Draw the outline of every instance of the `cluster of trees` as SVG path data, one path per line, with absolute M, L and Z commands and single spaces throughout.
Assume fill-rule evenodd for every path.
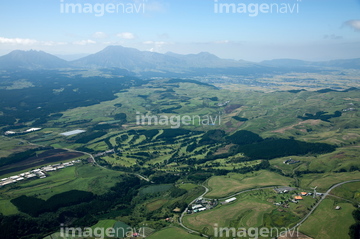
M 232 143 L 234 144 L 241 145 L 247 145 L 261 142 L 264 139 L 259 136 L 259 135 L 254 133 L 250 131 L 244 130 L 240 130 L 227 137 L 227 140 Z
M 157 137 L 157 139 L 162 140 L 163 140 L 167 143 L 174 143 L 175 141 L 175 137 L 177 137 L 183 135 L 189 135 L 194 133 L 194 132 L 189 130 L 183 129 L 164 129 L 162 134 Z
M 199 142 L 199 146 L 204 145 L 214 144 L 220 142 L 224 142 L 225 131 L 221 130 L 209 130 L 203 135 Z
M 179 181 L 180 177 L 179 175 L 175 175 L 170 173 L 157 173 L 150 178 L 151 180 L 152 181 L 157 184 L 164 184 L 175 183 L 178 179 Z
M 349 234 L 351 239 L 359 239 L 360 237 L 360 209 L 358 208 L 353 212 L 353 216 L 355 220 L 355 224 L 352 225 L 349 230 Z
M 204 162 L 217 159 L 218 158 L 224 158 L 239 153 L 243 153 L 249 158 L 243 160 L 270 159 L 294 155 L 319 154 L 333 152 L 336 148 L 335 146 L 323 143 L 309 143 L 295 140 L 294 138 L 286 139 L 270 138 L 264 139 L 257 134 L 246 130 L 240 130 L 229 136 L 224 137 L 225 133 L 220 130 L 211 130 L 206 133 L 200 141 L 208 144 L 213 143 L 224 143 L 222 142 L 236 144 L 230 148 L 228 152 L 220 155 L 216 155 L 210 154 L 203 160 Z
M 41 158 L 42 157 L 44 157 L 58 153 L 60 151 L 64 151 L 59 149 L 58 150 L 54 150 L 54 148 L 50 146 L 44 147 L 46 146 L 41 146 L 43 147 L 38 147 L 33 149 L 29 149 L 25 151 L 16 153 L 14 153 L 4 158 L 0 158 L 0 167 L 7 165 L 14 164 L 15 164 L 22 161 L 30 159 L 32 157 L 37 156 Z M 42 152 L 38 154 L 38 151 L 45 151 L 43 152 Z
M 88 106 L 100 103 L 100 102 L 115 99 L 115 94 L 121 90 L 126 89 L 132 86 L 141 85 L 145 81 L 132 77 L 124 77 L 120 80 L 116 77 L 112 78 L 94 77 L 84 77 L 81 75 L 71 76 L 64 74 L 60 71 L 42 71 L 34 71 L 24 72 L 20 71 L 8 73 L 10 78 L 17 79 L 27 79 L 35 87 L 30 87 L 21 89 L 11 90 L 0 89 L 0 107 L 4 114 L 0 116 L 0 126 L 13 125 L 19 119 L 18 124 L 35 120 L 34 126 L 43 124 L 57 116 L 52 114 L 75 108 Z
M 17 207 L 19 211 L 29 214 L 31 216 L 36 217 L 43 213 L 48 212 L 56 212 L 59 208 L 74 205 L 85 202 L 91 201 L 95 196 L 90 192 L 76 190 L 73 190 L 58 194 L 51 197 L 47 200 L 40 199 L 32 196 L 23 195 L 10 201 Z
M 0 167 L 10 164 L 11 164 L 15 163 L 20 162 L 29 158 L 36 155 L 36 152 L 40 149 L 38 148 L 34 149 L 30 149 L 22 152 L 14 153 L 5 158 L 0 158 Z
M 236 120 L 241 122 L 245 122 L 249 120 L 247 118 L 243 118 L 238 116 L 233 116 L 232 118 Z
M 144 135 L 146 137 L 147 141 L 151 141 L 154 137 L 155 136 L 159 133 L 159 130 L 155 129 L 152 129 L 148 130 L 138 130 L 137 133 Z
M 333 171 L 336 173 L 349 172 L 360 171 L 360 168 L 358 166 L 352 165 L 348 170 L 344 168 L 339 169 L 338 171 Z
M 329 122 L 330 119 L 333 118 L 342 116 L 342 112 L 338 111 L 335 111 L 334 114 L 326 114 L 329 112 L 320 111 L 315 114 L 306 113 L 305 116 L 299 116 L 297 117 L 303 120 L 315 119 L 319 119 L 323 121 Z
M 332 152 L 336 149 L 336 146 L 331 145 L 323 143 L 310 143 L 299 141 L 292 139 L 267 139 L 260 142 L 254 144 L 250 144 L 233 146 L 232 149 L 234 153 L 241 152 L 251 159 L 270 159 L 294 155 L 319 154 L 327 153 Z
M 191 83 L 199 85 L 206 86 L 216 89 L 217 89 L 216 87 L 207 83 L 202 82 L 194 80 L 186 79 L 171 79 L 166 82 L 168 83 Z
M 115 120 L 119 120 L 120 122 L 120 124 L 124 124 L 127 123 L 127 115 L 124 113 L 119 113 L 117 114 L 116 114 L 113 116 Z
M 58 230 L 60 223 L 65 223 L 69 226 L 76 227 L 82 227 L 94 224 L 105 215 L 110 213 L 114 216 L 123 216 L 130 215 L 136 205 L 133 202 L 140 188 L 148 183 L 139 179 L 134 176 L 122 176 L 121 181 L 111 188 L 107 193 L 100 195 L 94 195 L 90 193 L 78 191 L 71 191 L 56 195 L 46 201 L 39 199 L 36 201 L 31 197 L 22 196 L 13 200 L 19 210 L 25 213 L 12 216 L 4 216 L 0 214 L 0 224 L 1 238 L 42 238 L 49 233 Z M 46 208 L 46 210 L 42 210 L 40 202 Z M 27 198 L 32 201 L 26 202 Z
M 93 140 L 103 136 L 107 134 L 106 132 L 102 131 L 94 131 L 90 132 L 87 132 L 83 133 L 71 138 L 70 141 L 74 141 L 74 143 L 86 144 L 87 143 Z

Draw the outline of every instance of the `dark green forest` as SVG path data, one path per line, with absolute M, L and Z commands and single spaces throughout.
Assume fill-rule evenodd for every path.
M 5 126 L 12 125 L 19 119 L 18 123 L 22 123 L 35 120 L 34 125 L 40 125 L 45 123 L 54 117 L 52 114 L 74 108 L 88 106 L 98 104 L 103 101 L 111 100 L 116 98 L 114 94 L 119 92 L 132 86 L 138 86 L 144 83 L 144 81 L 134 77 L 110 77 L 112 78 L 98 76 L 96 77 L 83 77 L 82 75 L 68 76 L 63 72 L 42 70 L 44 71 L 16 71 L 7 73 L 13 82 L 19 79 L 25 79 L 32 83 L 33 87 L 12 90 L 0 89 L 0 107 L 3 113 L 0 117 L 0 126 Z

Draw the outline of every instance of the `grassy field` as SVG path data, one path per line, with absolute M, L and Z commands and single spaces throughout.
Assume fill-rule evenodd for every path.
M 86 164 L 87 165 L 82 165 L 70 167 L 57 171 L 49 173 L 50 175 L 43 179 L 36 179 L 18 183 L 13 186 L 7 186 L 0 189 L 1 196 L 0 197 L 0 204 L 9 206 L 5 207 L 0 207 L 0 212 L 6 214 L 12 214 L 18 211 L 11 205 L 10 200 L 22 195 L 35 196 L 45 200 L 56 194 L 71 190 L 79 190 L 88 191 L 97 194 L 102 194 L 119 181 L 118 177 L 123 173 L 115 171 L 108 170 Z
M 313 238 L 320 239 L 345 239 L 350 238 L 348 234 L 350 226 L 355 223 L 355 221 L 352 216 L 352 212 L 355 208 L 351 204 L 347 203 L 336 203 L 330 199 L 325 199 L 311 216 L 304 222 L 300 228 L 300 231 L 309 236 Z M 340 210 L 334 210 L 336 205 L 342 206 Z
M 151 212 L 156 210 L 160 208 L 170 200 L 164 199 L 159 199 L 161 200 L 157 200 L 153 202 L 146 204 L 146 209 Z
M 55 164 L 68 162 L 74 160 L 80 160 L 85 159 L 88 157 L 82 153 L 78 152 L 72 152 L 60 149 L 55 149 L 51 150 L 40 150 L 36 152 L 36 156 L 29 157 L 19 162 L 14 163 L 2 166 L 0 169 L 0 177 L 3 178 L 10 176 L 14 176 L 20 172 L 26 172 L 32 169 L 41 168 L 41 167 Z
M 333 190 L 332 190 L 331 194 L 354 202 L 355 203 L 360 203 L 360 182 L 356 182 L 352 183 L 348 183 L 336 188 Z
M 348 146 L 344 147 L 338 148 L 334 152 L 326 154 L 313 156 L 294 156 L 290 157 L 294 160 L 301 162 L 296 164 L 290 165 L 285 164 L 282 162 L 290 158 L 286 157 L 275 159 L 270 161 L 271 165 L 272 165 L 280 169 L 287 174 L 292 174 L 294 169 L 299 172 L 306 171 L 322 171 L 327 173 L 341 170 L 350 171 L 351 166 L 355 166 L 360 168 L 360 163 L 357 157 L 360 153 L 360 147 L 356 146 Z
M 190 190 L 195 188 L 199 186 L 198 185 L 190 183 L 186 183 L 178 185 L 179 188 L 187 190 Z
M 61 233 L 59 232 L 55 232 L 57 233 L 54 233 L 42 239 L 77 239 L 76 237 L 72 237 L 72 236 L 65 237 L 61 236 Z
M 233 227 L 237 228 L 242 227 L 258 227 L 263 225 L 263 218 L 265 213 L 270 213 L 274 208 L 274 206 L 261 200 L 254 198 L 252 199 L 249 198 L 245 199 L 239 199 L 234 203 L 226 205 L 221 206 L 217 208 L 199 213 L 188 215 L 184 218 L 184 224 L 188 227 L 201 232 L 205 233 L 209 235 L 214 235 L 214 230 L 213 228 L 216 223 L 220 227 Z
M 91 227 L 92 229 L 99 228 L 104 228 L 106 230 L 108 228 L 113 228 L 114 224 L 118 221 L 114 220 L 108 219 L 110 220 L 101 220 L 96 224 Z
M 218 206 L 216 208 L 202 212 L 188 215 L 185 216 L 183 222 L 188 227 L 208 235 L 214 235 L 214 227 L 215 223 L 218 227 L 237 228 L 245 227 L 244 228 L 258 227 L 277 228 L 280 232 L 284 227 L 289 228 L 293 226 L 308 213 L 310 209 L 316 202 L 316 200 L 309 196 L 304 198 L 296 204 L 289 201 L 293 198 L 294 193 L 298 194 L 301 191 L 297 190 L 290 193 L 282 194 L 277 194 L 273 189 L 261 189 L 259 190 L 249 192 L 236 196 L 236 201 L 232 203 Z M 278 202 L 283 204 L 279 206 L 273 205 Z
M 150 239 L 170 239 L 168 238 L 175 239 L 198 239 L 203 238 L 197 235 L 191 234 L 190 234 L 184 230 L 176 227 L 169 227 L 171 228 L 166 228 L 155 233 L 147 238 Z
M 224 197 L 243 190 L 261 187 L 272 186 L 287 186 L 291 184 L 293 179 L 282 176 L 278 174 L 263 170 L 258 172 L 250 173 L 244 175 L 240 174 L 231 173 L 226 176 L 214 176 L 208 180 L 207 184 L 211 190 L 206 196 L 215 198 Z
M 10 202 L 10 200 L 5 199 L 1 199 L 4 197 L 0 197 L 0 213 L 1 213 L 6 216 L 9 215 L 11 215 L 19 213 L 18 209 Z
M 5 206 L 0 208 L 0 213 L 7 215 L 14 214 L 18 212 L 16 208 L 12 204 L 10 200 L 22 195 L 33 196 L 44 199 L 45 200 L 56 194 L 71 190 L 79 190 L 88 191 L 97 194 L 102 194 L 104 193 L 117 182 L 119 182 L 118 176 L 122 173 L 113 171 L 87 165 L 83 165 L 76 167 L 71 167 L 55 172 L 51 172 L 47 178 L 31 180 L 27 182 L 21 182 L 13 186 L 7 186 L 0 189 L 1 196 L 0 197 L 0 204 Z
M 318 188 L 319 192 L 328 190 L 332 185 L 342 182 L 354 179 L 360 179 L 360 174 L 359 170 L 354 172 L 340 173 L 335 173 L 313 174 L 307 174 L 303 175 L 300 179 L 300 187 L 305 189 L 309 189 L 312 187 L 318 186 Z
M 33 145 L 30 144 L 14 138 L 7 137 L 1 136 L 0 139 L 0 158 L 9 156 L 10 154 L 15 153 L 16 153 L 28 150 L 28 149 L 37 148 L 37 146 Z
M 162 184 L 158 185 L 154 185 L 148 186 L 140 190 L 139 194 L 143 195 L 146 194 L 152 194 L 166 191 L 173 187 L 173 185 L 171 184 Z
M 317 185 L 320 192 L 324 191 L 334 184 L 347 180 L 360 178 L 360 172 L 333 173 L 337 170 L 348 170 L 353 166 L 360 166 L 358 158 L 360 137 L 360 111 L 342 111 L 350 107 L 359 108 L 358 91 L 321 93 L 304 91 L 299 93 L 281 92 L 264 93 L 259 91 L 248 91 L 240 89 L 225 90 L 187 83 L 169 84 L 164 80 L 160 80 L 116 94 L 116 99 L 89 106 L 67 110 L 60 119 L 48 121 L 41 131 L 16 137 L 44 145 L 51 145 L 58 148 L 74 148 L 85 146 L 96 153 L 105 151 L 115 147 L 117 154 L 100 157 L 113 166 L 137 166 L 162 172 L 173 173 L 183 172 L 188 174 L 189 165 L 194 166 L 200 171 L 204 169 L 222 169 L 231 170 L 253 165 L 257 161 L 235 163 L 223 158 L 198 164 L 193 162 L 204 159 L 209 152 L 216 152 L 219 148 L 230 149 L 224 142 L 201 146 L 200 141 L 204 133 L 199 131 L 191 135 L 182 135 L 169 140 L 161 136 L 165 130 L 160 130 L 163 126 L 135 125 L 136 112 L 156 114 L 179 115 L 222 115 L 222 124 L 218 126 L 201 125 L 183 126 L 184 129 L 207 131 L 211 129 L 221 129 L 228 133 L 241 129 L 253 131 L 264 138 L 271 137 L 287 138 L 292 137 L 301 141 L 330 143 L 339 147 L 335 152 L 329 154 L 297 156 L 291 157 L 302 162 L 295 165 L 285 165 L 281 162 L 289 157 L 270 160 L 271 165 L 290 175 L 295 171 L 322 171 L 326 173 L 315 173 L 303 174 L 299 179 L 299 186 L 305 190 Z M 186 216 L 184 222 L 190 227 L 208 234 L 212 233 L 212 225 L 217 222 L 221 226 L 259 226 L 274 223 L 292 223 L 304 215 L 314 202 L 309 196 L 298 204 L 291 204 L 286 210 L 272 204 L 282 200 L 281 196 L 259 190 L 239 197 L 236 202 L 203 212 Z M 87 165 L 80 165 L 51 173 L 47 178 L 21 182 L 11 186 L 0 188 L 0 212 L 7 215 L 18 213 L 9 200 L 22 195 L 35 196 L 45 199 L 62 192 L 75 189 L 101 194 L 105 192 L 119 180 L 120 172 Z M 272 172 L 262 171 L 244 174 L 230 173 L 225 176 L 213 176 L 206 182 L 211 191 L 205 197 L 219 198 L 244 190 L 269 186 L 295 186 L 295 180 Z M 126 113 L 128 122 L 124 125 L 110 125 L 114 128 L 103 130 L 107 134 L 83 144 L 75 144 L 70 137 L 59 136 L 59 133 L 75 129 L 91 130 L 100 123 L 115 122 L 115 114 Z M 351 221 L 347 216 L 352 214 L 346 203 L 342 210 L 334 212 L 322 205 L 315 213 L 323 212 L 324 217 L 313 215 L 322 225 L 317 225 L 322 231 L 329 227 L 336 228 L 336 224 L 327 224 L 333 213 L 340 213 L 339 217 L 344 219 L 346 225 L 339 227 L 340 232 L 332 234 L 342 237 Z M 199 238 L 178 228 L 167 228 L 154 234 L 149 238 Z M 0 157 L 6 156 L 19 148 L 31 146 L 10 138 L 5 138 L 0 143 Z M 330 114 L 336 111 L 341 111 L 342 115 L 327 122 L 319 120 L 303 120 L 297 117 L 326 110 Z M 143 204 L 148 211 L 153 212 L 174 204 L 175 199 L 161 198 L 153 198 Z M 357 183 L 334 191 L 336 195 L 354 199 L 358 198 Z M 182 200 L 188 203 L 198 196 L 203 189 L 197 189 L 195 184 L 184 183 L 177 186 L 187 190 L 194 190 L 193 194 Z M 141 191 L 144 195 L 169 190 L 165 185 L 147 187 Z M 151 139 L 136 131 L 127 131 L 131 129 L 140 130 L 159 129 L 159 133 Z M 316 229 L 309 224 L 304 224 L 304 232 L 317 238 Z M 191 142 L 197 143 L 197 148 L 188 153 L 187 148 Z M 248 118 L 247 122 L 237 122 L 232 116 Z M 229 107 L 217 106 L 226 101 L 231 101 Z M 109 226 L 114 221 L 100 221 L 105 226 Z M 88 120 L 84 123 L 76 123 L 82 120 Z M 109 143 L 104 142 L 105 137 L 109 139 Z

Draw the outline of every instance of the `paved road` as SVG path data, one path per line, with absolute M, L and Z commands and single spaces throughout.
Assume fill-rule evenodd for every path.
M 148 182 L 150 182 L 150 180 L 144 176 L 140 175 L 141 174 L 134 173 L 135 176 L 139 177 L 139 178 L 144 180 Z
M 184 216 L 187 212 L 187 207 L 182 213 L 179 219 L 179 224 L 186 230 L 190 233 L 194 233 L 201 234 L 200 232 L 196 231 L 193 230 L 187 227 L 183 224 L 182 220 Z M 201 186 L 205 188 L 205 192 L 196 198 L 191 202 L 190 203 L 189 205 L 193 204 L 199 197 L 203 197 L 204 195 L 208 193 L 209 189 L 206 187 L 202 185 Z M 209 237 L 205 235 L 203 235 L 206 237 Z
M 342 182 L 334 185 L 327 190 L 320 199 L 305 217 L 293 227 L 288 231 L 292 231 L 301 226 L 301 224 L 305 222 L 307 220 L 320 204 L 329 194 L 333 189 L 342 185 L 349 183 L 356 182 L 360 182 L 360 178 L 355 180 L 351 180 Z M 269 188 L 273 188 L 275 186 L 270 186 L 268 187 L 259 188 L 253 189 L 245 190 L 224 198 L 220 198 L 219 200 L 222 200 L 236 196 L 243 193 Z M 180 225 L 190 233 L 194 233 L 201 234 L 201 233 L 188 228 L 183 224 L 182 220 L 187 211 L 187 207 L 179 218 L 179 221 Z M 101 168 L 108 169 L 98 164 L 93 156 L 89 153 L 75 150 L 71 149 L 63 148 L 66 150 L 76 152 L 83 153 L 91 157 L 94 163 Z M 201 195 L 193 200 L 189 205 L 193 204 L 196 200 L 197 198 L 202 197 L 208 193 L 209 189 L 202 185 L 201 186 L 205 188 L 205 192 Z M 144 180 L 148 181 L 150 180 L 138 174 L 134 174 Z M 207 238 L 209 236 L 203 235 Z M 31 143 L 31 144 L 36 145 L 38 144 L 35 144 Z M 19 141 L 23 141 L 25 140 L 21 140 Z
M 289 231 L 293 231 L 297 228 L 301 226 L 301 224 L 305 222 L 311 215 L 316 209 L 320 204 L 329 194 L 334 188 L 338 187 L 347 183 L 358 182 L 360 181 L 360 179 L 356 179 L 358 180 L 351 180 L 339 183 L 334 185 L 327 190 L 316 204 L 304 218 L 293 227 L 290 229 L 289 230 Z
M 327 190 L 316 204 L 304 218 L 288 231 L 293 231 L 297 228 L 300 227 L 303 222 L 307 220 L 320 204 L 330 193 L 333 189 L 342 185 L 353 182 L 360 182 L 360 179 L 355 180 L 351 180 L 339 183 L 334 185 Z M 267 187 L 252 189 L 241 191 L 230 196 L 225 197 L 223 198 L 219 198 L 219 200 L 222 200 L 230 198 L 238 195 L 244 193 L 263 189 L 272 188 L 275 186 L 269 186 L 271 187 Z M 185 226 L 182 221 L 183 218 L 186 213 L 187 209 L 185 209 L 181 216 L 179 220 L 180 225 L 190 233 L 193 233 L 202 234 L 199 232 L 191 229 Z M 205 189 L 205 192 L 201 195 L 192 201 L 189 205 L 193 204 L 196 200 L 197 198 L 202 197 L 205 199 L 207 199 L 203 196 L 206 195 L 209 190 L 208 188 L 202 185 Z M 204 235 L 202 236 L 209 237 L 205 235 Z
M 64 149 L 68 151 L 69 151 L 82 153 L 88 155 L 92 160 L 95 165 L 101 168 L 108 170 L 110 170 L 110 169 L 100 165 L 101 164 L 98 164 L 93 155 L 89 153 L 81 151 L 65 148 Z M 135 176 L 139 177 L 139 178 L 148 182 L 150 182 L 150 180 L 144 176 L 140 175 L 141 174 L 134 173 Z
M 252 189 L 250 189 L 238 192 L 232 195 L 222 198 L 218 198 L 218 200 L 224 200 L 238 195 L 244 193 L 259 190 L 264 189 L 273 188 L 276 186 L 267 186 L 269 187 L 264 187 Z M 190 233 L 194 233 L 201 234 L 205 237 L 209 237 L 208 236 L 201 233 L 197 231 L 191 229 L 185 226 L 182 221 L 183 218 L 187 212 L 187 209 L 185 209 L 183 213 L 181 215 L 179 219 L 179 224 L 186 230 Z M 189 205 L 193 204 L 199 197 L 203 197 L 205 199 L 210 199 L 203 196 L 206 195 L 208 193 L 209 189 L 206 187 L 202 185 L 201 186 L 205 188 L 205 192 L 192 201 Z

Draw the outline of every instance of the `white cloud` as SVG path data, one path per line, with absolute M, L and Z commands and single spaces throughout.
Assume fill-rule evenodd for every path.
M 107 38 L 108 36 L 106 33 L 102 32 L 95 32 L 92 36 L 92 37 L 100 39 Z
M 132 33 L 128 32 L 125 32 L 117 34 L 117 37 L 124 39 L 126 39 L 130 40 L 135 38 L 135 35 Z
M 160 52 L 162 48 L 165 45 L 169 45 L 173 43 L 161 41 L 144 41 L 143 44 L 145 45 L 149 45 L 153 46 L 147 51 L 156 52 Z
M 65 42 L 47 41 L 40 41 L 33 39 L 14 38 L 10 38 L 0 37 L 0 44 L 4 44 L 19 45 L 29 45 L 48 46 L 53 46 L 66 45 L 69 43 Z
M 33 39 L 14 38 L 10 38 L 0 37 L 0 44 L 5 44 L 22 45 L 32 45 L 38 43 L 38 41 Z
M 212 43 L 219 44 L 227 44 L 231 42 L 228 40 L 219 40 L 221 41 L 216 41 Z
M 96 41 L 90 40 L 82 40 L 80 41 L 76 41 L 72 43 L 75 45 L 85 45 L 92 44 L 96 44 Z
M 159 46 L 164 45 L 170 44 L 170 43 L 162 41 L 146 41 L 144 42 L 143 43 L 143 44 L 148 45 L 152 44 L 155 45 Z
M 356 31 L 360 31 L 360 20 L 350 20 L 348 21 L 347 21 L 343 24 L 346 26 L 348 26 L 352 28 Z

